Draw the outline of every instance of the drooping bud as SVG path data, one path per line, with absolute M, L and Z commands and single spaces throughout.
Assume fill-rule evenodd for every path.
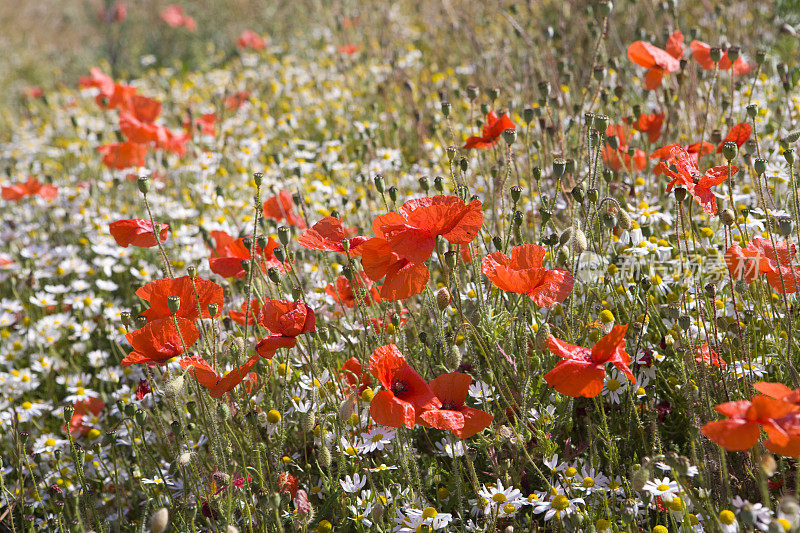
M 620 209 L 617 214 L 618 220 L 618 226 L 623 230 L 630 230 L 632 227 L 632 220 L 628 212 L 622 209 Z
M 587 247 L 587 240 L 585 235 L 583 231 L 579 228 L 575 228 L 572 235 L 571 242 L 571 248 L 574 253 L 578 255 L 586 251 Z
M 730 208 L 726 208 L 720 212 L 719 217 L 723 224 L 727 226 L 731 226 L 735 221 L 735 216 L 733 212 Z
M 551 331 L 548 322 L 540 325 L 538 329 L 534 338 L 534 345 L 538 350 L 543 351 L 547 350 L 548 343 Z

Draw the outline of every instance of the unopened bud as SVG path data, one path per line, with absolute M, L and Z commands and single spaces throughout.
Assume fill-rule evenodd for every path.
M 276 267 L 270 267 L 268 270 L 268 277 L 272 282 L 276 284 L 280 284 L 281 282 L 281 278 L 280 273 Z
M 735 216 L 733 212 L 730 208 L 726 208 L 720 212 L 719 217 L 723 224 L 727 226 L 731 226 L 735 221 Z
M 444 311 L 449 305 L 452 299 L 450 292 L 445 286 L 437 291 L 436 296 L 436 300 L 437 306 L 440 311 Z
M 153 513 L 151 517 L 150 524 L 150 529 L 151 533 L 164 533 L 169 525 L 169 513 L 166 508 L 162 507 Z
M 538 329 L 534 338 L 534 345 L 538 350 L 543 351 L 547 350 L 548 343 L 551 331 L 550 330 L 549 324 L 545 323 L 540 325 Z

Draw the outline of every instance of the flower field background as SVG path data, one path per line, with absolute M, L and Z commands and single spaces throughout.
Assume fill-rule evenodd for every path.
M 237 2 L 47 2 L 0 6 L 0 106 L 0 532 L 382 531 L 800 532 L 800 319 L 797 302 L 800 213 L 796 153 L 800 133 L 797 2 L 702 4 L 674 2 Z

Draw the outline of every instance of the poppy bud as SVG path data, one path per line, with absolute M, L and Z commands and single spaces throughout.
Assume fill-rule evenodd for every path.
M 179 308 L 180 308 L 181 300 L 179 296 L 169 296 L 167 300 L 168 308 L 170 312 L 174 314 L 178 312 Z
M 607 137 L 606 141 L 609 147 L 613 150 L 617 150 L 619 146 L 619 141 L 617 136 L 616 135 L 612 135 Z
M 280 274 L 277 268 L 271 266 L 268 270 L 268 277 L 272 282 L 276 284 L 280 284 L 281 280 Z
M 450 292 L 445 286 L 437 291 L 436 295 L 436 299 L 437 307 L 440 311 L 444 311 L 449 305 L 452 299 Z
M 575 201 L 579 203 L 583 203 L 584 197 L 584 191 L 582 186 L 578 185 L 572 189 L 571 194 Z
M 788 165 L 792 166 L 795 160 L 795 153 L 794 149 L 788 149 L 784 151 L 783 155 Z
M 462 157 L 460 160 L 460 167 L 462 172 L 466 172 L 468 168 L 468 161 L 466 157 Z
M 385 184 L 384 179 L 382 175 L 379 174 L 374 177 L 374 183 L 375 187 L 379 194 L 383 194 L 385 191 Z
M 608 169 L 605 169 L 602 174 L 603 178 L 606 183 L 610 183 L 613 179 L 614 175 L 612 170 Z
M 450 103 L 448 102 L 441 102 L 441 111 L 445 118 L 449 117 L 452 107 Z
M 313 411 L 309 411 L 301 414 L 300 419 L 300 427 L 302 431 L 307 433 L 312 431 L 316 423 L 315 419 L 315 415 Z
M 134 414 L 134 419 L 139 426 L 144 426 L 146 422 L 146 415 L 143 409 L 137 409 Z
M 184 383 L 184 374 L 180 374 L 176 375 L 178 376 L 171 380 L 165 385 L 164 392 L 165 396 L 171 398 L 175 398 L 180 394 L 183 389 Z
M 455 268 L 457 257 L 457 251 L 449 251 L 444 254 L 445 263 L 448 269 L 452 270 Z
M 783 217 L 778 219 L 778 223 L 779 231 L 782 236 L 789 236 L 792 231 L 792 220 L 789 218 Z
M 563 158 L 558 158 L 553 161 L 552 167 L 554 176 L 558 178 L 562 177 L 565 172 L 566 168 L 566 162 Z
M 489 107 L 488 104 L 484 103 L 482 103 L 481 106 L 481 115 L 487 115 L 489 111 Z M 480 122 L 479 120 L 479 124 L 480 126 Z
M 723 155 L 728 162 L 732 161 L 736 157 L 738 149 L 737 145 L 733 142 L 725 142 L 722 149 Z
M 720 47 L 711 47 L 710 50 L 710 58 L 714 63 L 718 63 L 721 59 L 722 55 L 722 51 Z
M 169 525 L 169 514 L 168 510 L 164 506 L 155 512 L 151 517 L 150 524 L 150 533 L 164 533 Z
M 547 209 L 543 207 L 539 209 L 539 213 L 541 221 L 543 226 L 549 221 L 552 216 L 552 213 Z
M 494 87 L 487 89 L 487 95 L 491 101 L 492 101 L 496 100 L 499 96 L 499 88 Z
M 444 182 L 442 177 L 437 175 L 434 179 L 434 187 L 436 191 L 440 193 L 443 192 L 444 188 Z
M 262 183 L 263 177 L 263 173 L 259 172 L 255 172 L 253 175 L 253 179 L 257 187 L 260 187 Z
M 584 252 L 587 248 L 587 240 L 585 235 L 583 231 L 579 228 L 575 228 L 575 232 L 574 230 L 571 241 L 571 248 L 574 253 L 579 255 Z
M 596 81 L 602 81 L 605 75 L 605 69 L 602 65 L 598 65 L 593 68 L 593 76 Z
M 557 265 L 560 266 L 567 265 L 570 259 L 568 251 L 564 248 L 560 248 L 557 253 L 556 260 Z
M 606 212 L 601 215 L 601 219 L 603 223 L 606 227 L 610 229 L 616 227 L 617 223 L 617 219 L 611 212 Z
M 751 120 L 755 118 L 757 116 L 758 110 L 758 105 L 753 103 L 746 105 L 746 111 L 747 115 Z
M 466 89 L 466 94 L 468 99 L 470 100 L 474 100 L 478 97 L 480 93 L 480 89 L 477 86 L 473 85 L 469 85 Z
M 761 175 L 765 173 L 766 169 L 767 162 L 765 159 L 761 158 L 756 158 L 754 161 L 754 169 L 758 175 Z
M 551 233 L 542 239 L 542 243 L 548 246 L 552 246 L 558 243 L 559 241 L 559 237 L 556 233 Z
M 429 186 L 430 186 L 428 177 L 427 176 L 423 176 L 418 179 L 419 184 L 424 193 L 427 194 L 429 190 Z M 449 148 L 448 150 L 448 155 L 449 153 Z
M 609 119 L 608 115 L 602 114 L 597 114 L 593 116 L 592 126 L 594 129 L 601 133 L 605 132 L 607 128 L 609 123 Z
M 445 354 L 445 366 L 450 369 L 456 369 L 460 366 L 462 359 L 461 353 L 459 349 L 456 345 L 451 345 Z
M 722 223 L 727 226 L 731 226 L 735 221 L 735 216 L 732 210 L 727 208 L 720 212 L 719 216 Z
M 150 188 L 150 179 L 146 176 L 140 176 L 137 180 L 137 186 L 140 192 L 145 195 L 149 192 Z
M 122 311 L 120 314 L 120 318 L 123 325 L 123 326 L 127 327 L 130 323 L 131 318 L 131 314 L 130 311 Z
M 651 476 L 651 472 L 649 468 L 643 466 L 634 471 L 631 480 L 631 484 L 633 489 L 637 491 L 641 491 Z
M 760 66 L 765 61 L 766 55 L 766 51 L 762 49 L 760 49 L 756 51 L 755 55 L 755 59 L 756 63 Z
M 285 262 L 286 258 L 285 248 L 282 246 L 278 246 L 273 249 L 273 254 L 278 261 L 282 263 Z
M 562 233 L 559 238 L 558 242 L 562 245 L 566 244 L 570 239 L 572 234 L 572 228 L 568 226 Z
M 541 168 L 537 166 L 532 168 L 532 175 L 534 180 L 538 182 L 541 178 Z
M 534 117 L 534 109 L 530 107 L 526 107 L 523 111 L 523 119 L 526 124 L 529 124 L 533 121 Z
M 318 457 L 318 462 L 321 467 L 325 468 L 329 468 L 332 462 L 332 459 L 330 451 L 326 446 L 322 446 L 319 452 Z
M 683 202 L 686 197 L 686 189 L 683 187 L 676 187 L 674 190 L 674 194 L 675 198 L 678 203 Z
M 617 214 L 618 218 L 618 223 L 619 227 L 623 230 L 630 230 L 632 227 L 632 220 L 629 214 L 624 209 L 620 209 Z
M 545 351 L 547 348 L 550 335 L 550 328 L 548 322 L 540 325 L 538 329 L 534 338 L 534 344 L 535 348 L 541 351 Z
M 390 199 L 393 203 L 397 201 L 397 189 L 394 185 L 387 190 Z
M 501 237 L 499 236 L 494 236 L 492 239 L 493 246 L 494 246 L 496 250 L 501 251 L 502 251 L 503 246 L 503 242 Z

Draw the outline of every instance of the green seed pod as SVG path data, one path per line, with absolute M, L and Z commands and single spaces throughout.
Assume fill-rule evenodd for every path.
M 687 315 L 682 315 L 678 317 L 678 324 L 681 329 L 685 331 L 686 331 L 690 328 L 691 324 L 691 318 Z
M 487 95 L 491 101 L 497 100 L 499 96 L 499 88 L 493 87 L 494 88 L 489 88 L 487 91 Z
M 150 179 L 146 176 L 140 176 L 137 180 L 137 186 L 140 192 L 145 195 L 149 192 L 150 188 Z
M 722 51 L 720 47 L 711 47 L 710 50 L 710 57 L 713 62 L 717 63 L 721 60 L 722 56 Z
M 211 318 L 215 318 L 217 315 L 219 310 L 219 306 L 217 302 L 212 302 L 208 304 L 208 309 L 210 317 Z
M 221 420 L 225 421 L 229 419 L 231 414 L 230 409 L 227 403 L 219 403 L 216 408 L 217 415 Z
M 736 143 L 732 142 L 725 142 L 723 145 L 723 155 L 728 162 L 732 161 L 736 157 L 738 150 Z
M 480 89 L 476 86 L 472 85 L 468 85 L 466 89 L 466 95 L 469 100 L 474 100 L 478 97 L 480 93 Z
M 179 296 L 170 296 L 167 298 L 168 310 L 173 314 L 177 313 L 179 309 L 181 304 L 181 300 Z
M 596 188 L 590 188 L 589 190 L 588 188 L 586 195 L 587 195 L 587 199 L 593 204 L 594 204 L 598 201 L 599 197 L 599 190 Z
M 537 166 L 532 168 L 532 175 L 534 180 L 538 182 L 541 178 L 542 172 L 541 173 L 541 168 Z
M 278 246 L 273 250 L 273 254 L 278 261 L 282 263 L 285 262 L 286 258 L 285 250 L 283 246 Z
M 496 236 L 492 238 L 492 243 L 496 250 L 501 251 L 503 247 L 503 242 L 501 237 L 497 236 Z
M 169 514 L 168 510 L 164 506 L 153 513 L 150 520 L 150 533 L 164 533 L 169 525 Z
M 394 203 L 397 201 L 397 189 L 394 185 L 387 190 L 387 191 L 391 201 Z
M 437 307 L 440 311 L 444 311 L 450 304 L 452 297 L 450 292 L 445 286 L 437 291 L 436 295 L 436 299 Z
M 552 213 L 547 209 L 543 207 L 539 209 L 539 213 L 541 221 L 543 226 L 549 221 L 552 216 Z
M 683 202 L 686 197 L 686 189 L 683 187 L 676 187 L 674 190 L 674 196 L 675 198 L 678 203 Z
M 534 112 L 533 108 L 529 107 L 526 107 L 523 111 L 523 120 L 524 120 L 526 124 L 529 124 L 533 121 L 534 117 Z
M 268 270 L 268 277 L 272 282 L 276 284 L 280 284 L 281 282 L 281 278 L 280 273 L 276 267 L 270 267 Z
M 441 110 L 443 115 L 447 118 L 451 113 L 452 107 L 450 103 L 448 102 L 443 102 L 445 101 L 441 102 Z
M 518 186 L 514 186 L 510 188 L 510 196 L 515 206 L 519 201 L 522 193 L 522 187 Z
M 512 128 L 507 128 L 502 133 L 504 141 L 509 145 L 513 145 L 516 140 L 517 134 L 516 129 Z
M 420 177 L 418 181 L 421 189 L 427 194 L 429 190 L 430 185 L 429 182 L 429 178 L 426 176 L 422 176 L 424 177 Z
M 786 149 L 783 154 L 785 160 L 790 167 L 794 165 L 795 159 L 795 150 L 793 149 Z
M 318 462 L 321 467 L 328 469 L 332 463 L 332 459 L 330 450 L 324 446 L 319 450 L 318 458 Z
M 606 183 L 610 183 L 613 179 L 614 175 L 612 170 L 608 169 L 605 169 L 602 174 L 603 178 Z
M 727 208 L 720 212 L 719 217 L 723 224 L 727 226 L 731 226 L 735 221 L 735 216 L 732 210 Z
M 586 237 L 583 231 L 579 228 L 575 228 L 571 240 L 571 248 L 574 253 L 579 255 L 585 251 L 588 246 Z
M 457 259 L 457 252 L 453 250 L 444 253 L 445 263 L 449 270 L 453 270 L 455 268 Z
M 468 161 L 466 157 L 462 157 L 460 160 L 460 167 L 462 172 L 466 172 L 468 168 Z
M 385 191 L 385 183 L 384 179 L 382 175 L 378 174 L 373 178 L 374 184 L 376 189 L 379 194 L 383 194 Z
M 559 158 L 554 160 L 552 165 L 553 173 L 556 178 L 560 178 L 564 175 L 566 168 L 566 160 Z
M 746 111 L 747 115 L 751 120 L 755 118 L 757 116 L 758 112 L 758 105 L 756 104 L 751 103 L 746 106 Z
M 444 181 L 442 177 L 437 175 L 434 179 L 434 187 L 436 191 L 440 193 L 443 192 L 444 188 Z
M 765 173 L 766 169 L 767 162 L 766 160 L 761 158 L 758 158 L 754 160 L 754 169 L 758 175 L 762 175 Z
M 582 204 L 584 199 L 584 190 L 582 186 L 578 185 L 572 189 L 571 194 L 577 203 Z
M 610 212 L 604 212 L 601 216 L 602 223 L 609 229 L 616 227 L 618 222 L 616 217 Z

